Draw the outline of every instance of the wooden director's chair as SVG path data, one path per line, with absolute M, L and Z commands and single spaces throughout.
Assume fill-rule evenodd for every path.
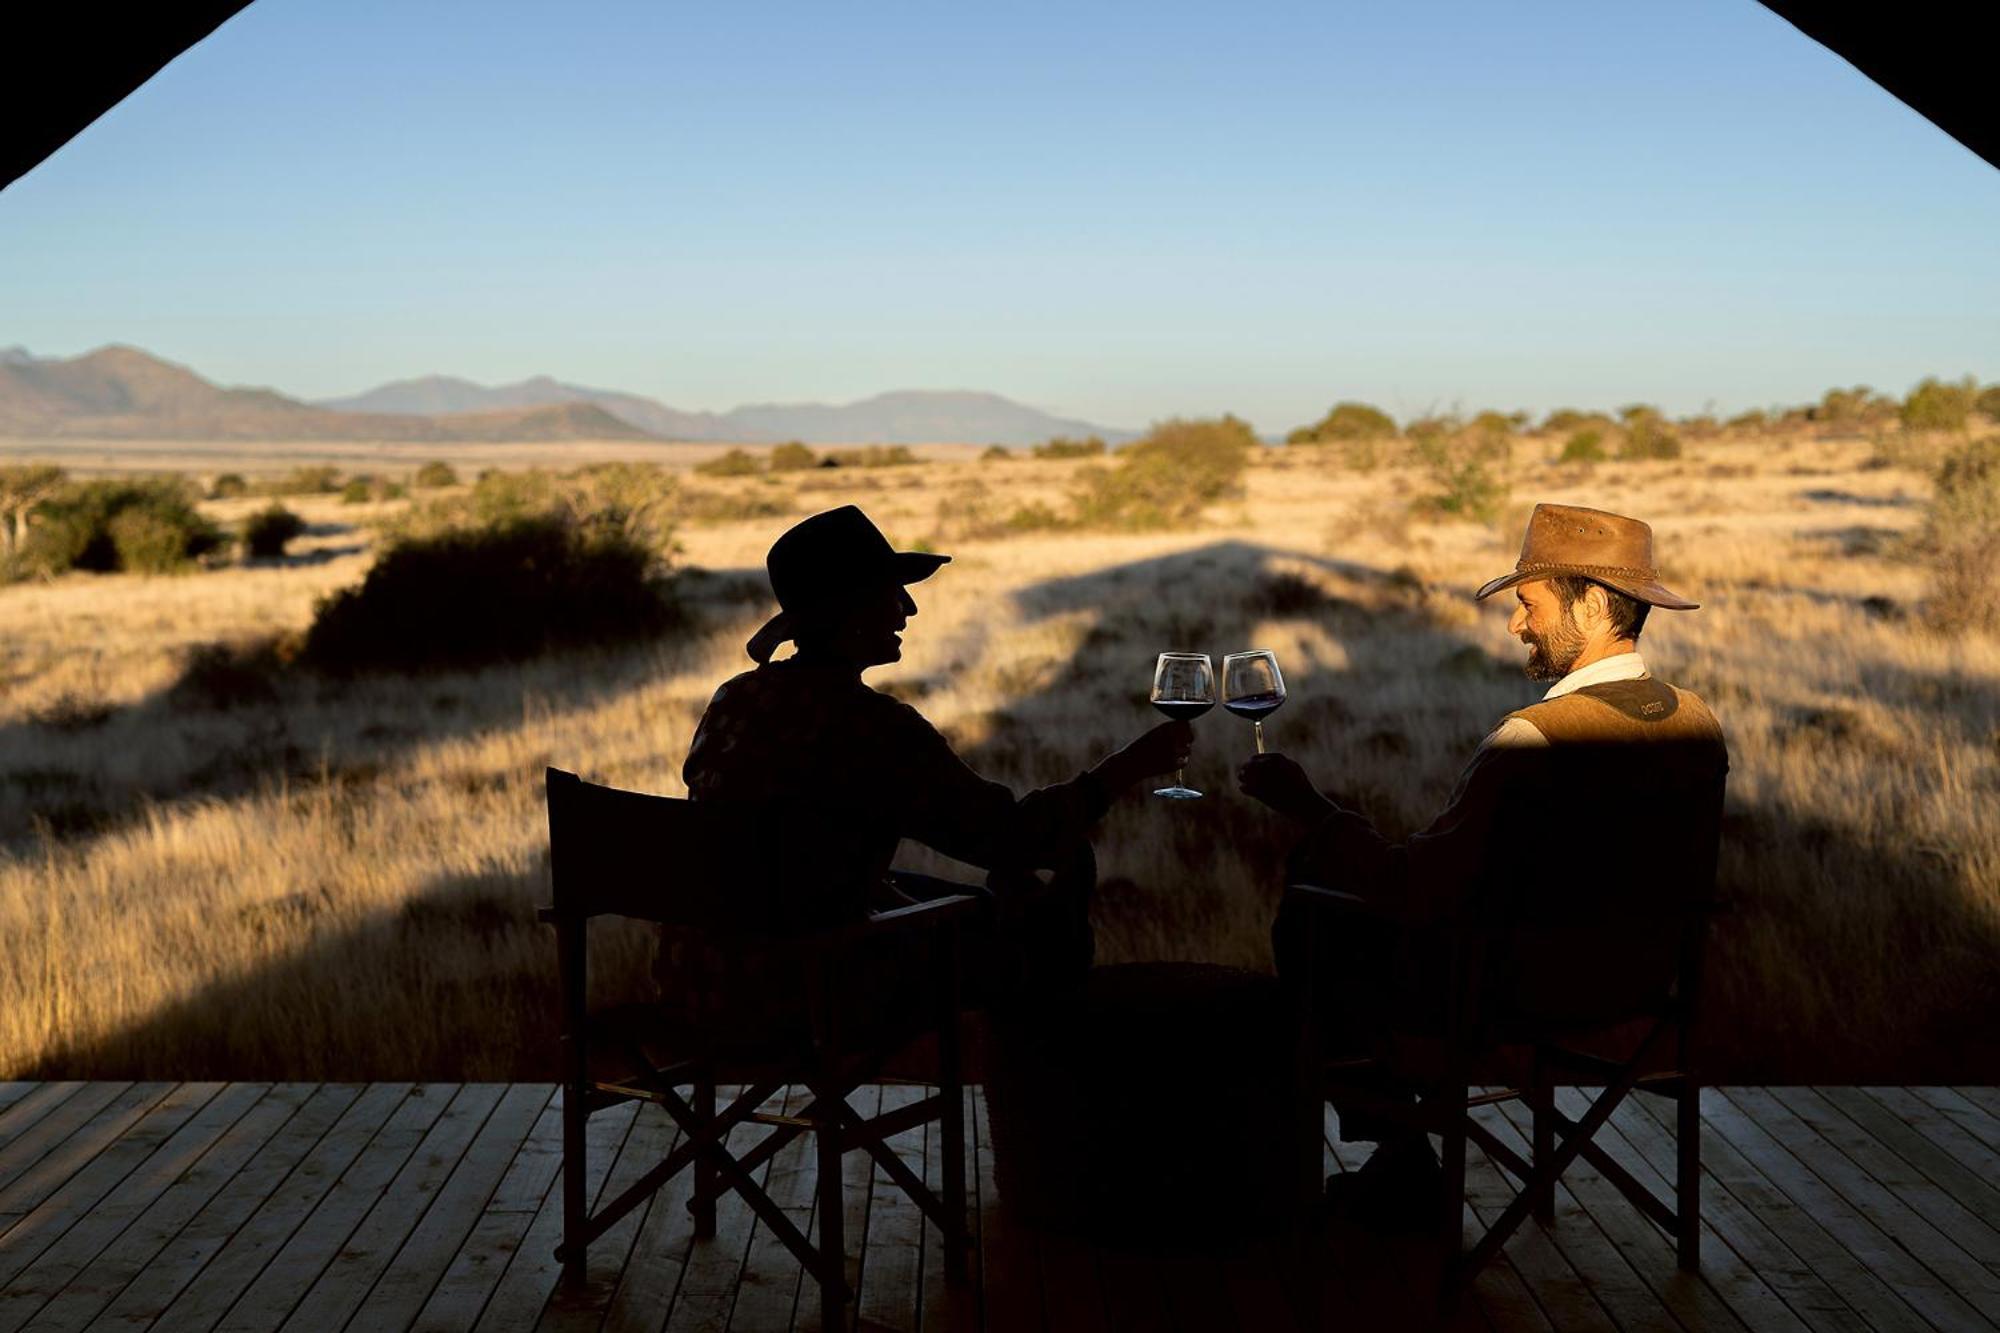
M 1440 1002 L 1427 1013 L 1395 1014 L 1373 1054 L 1319 1061 L 1325 1099 L 1438 1135 L 1445 1187 L 1437 1223 L 1445 1257 L 1439 1312 L 1449 1313 L 1473 1278 L 1529 1216 L 1553 1224 L 1555 1182 L 1580 1156 L 1673 1238 L 1680 1268 L 1698 1269 L 1700 1234 L 1700 1087 L 1693 1065 L 1693 1039 L 1707 930 L 1718 905 L 1713 894 L 1725 771 L 1646 762 L 1612 747 L 1553 747 L 1519 758 L 1486 838 L 1504 872 L 1485 874 L 1450 917 L 1424 931 L 1429 962 L 1402 971 L 1431 979 Z M 1677 1158 L 1672 1202 L 1664 1201 L 1592 1140 L 1616 1108 L 1635 1089 L 1674 1102 Z M 1307 940 L 1346 929 L 1386 942 L 1412 940 L 1408 918 L 1390 905 L 1322 886 L 1294 883 L 1286 892 L 1315 918 Z M 1465 1156 L 1468 1139 L 1520 1182 L 1520 1193 L 1469 1249 L 1464 1248 Z M 1531 1111 L 1532 1153 L 1525 1158 L 1471 1115 L 1473 1108 L 1519 1100 Z M 1323 948 L 1308 947 L 1302 998 L 1311 1030 L 1329 984 Z M 1554 1106 L 1553 1090 L 1560 1082 L 1600 1089 L 1575 1120 Z M 1417 1101 L 1383 1095 L 1390 1088 L 1417 1092 Z M 1541 835 L 1546 848 L 1523 851 Z
M 941 1229 L 948 1275 L 963 1277 L 967 1247 L 963 1096 L 958 1039 L 958 928 L 977 900 L 961 894 L 867 917 L 858 892 L 845 895 L 823 875 L 848 830 L 833 816 L 771 810 L 751 812 L 597 786 L 552 767 L 547 772 L 553 904 L 539 915 L 555 928 L 559 953 L 563 1058 L 563 1239 L 556 1252 L 570 1278 L 581 1276 L 589 1244 L 684 1169 L 695 1171 L 690 1207 L 697 1237 L 715 1234 L 717 1198 L 734 1189 L 820 1284 L 824 1328 L 840 1328 L 850 1292 L 845 1281 L 841 1157 L 863 1148 Z M 588 922 L 599 915 L 617 915 L 682 928 L 722 945 L 763 949 L 803 977 L 804 1014 L 769 1031 L 675 1026 L 655 1003 L 626 1004 L 592 1012 L 586 1003 Z M 585 1128 L 590 1115 L 633 1098 L 658 1103 L 681 1126 L 681 1144 L 622 1193 L 590 1214 L 586 1195 Z M 894 1018 L 846 1012 L 838 996 L 842 961 L 889 940 L 903 940 L 921 958 L 922 1005 L 897 1004 Z M 912 1038 L 934 1031 L 940 1071 L 935 1095 L 866 1121 L 845 1100 Z M 789 1143 L 809 1131 L 818 1143 L 817 1246 L 759 1186 L 754 1173 Z M 941 1123 L 942 1198 L 932 1192 L 884 1139 L 933 1119 Z M 804 1084 L 814 1100 L 795 1115 L 761 1109 L 788 1084 Z M 769 1125 L 770 1132 L 740 1157 L 724 1146 L 731 1129 L 746 1123 Z M 726 1109 L 717 1107 L 717 1084 L 745 1085 Z M 821 922 L 801 931 L 779 931 L 774 921 Z

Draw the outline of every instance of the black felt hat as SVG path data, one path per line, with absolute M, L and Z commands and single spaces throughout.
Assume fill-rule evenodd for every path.
M 906 585 L 927 579 L 952 557 L 942 554 L 897 551 L 860 508 L 848 505 L 811 516 L 788 529 L 772 546 L 766 557 L 767 574 L 781 611 L 755 633 L 745 647 L 754 660 L 765 663 L 779 644 L 794 637 L 799 618 L 839 604 L 859 591 L 886 583 Z

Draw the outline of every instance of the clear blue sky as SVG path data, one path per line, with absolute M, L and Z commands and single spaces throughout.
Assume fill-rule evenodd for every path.
M 259 0 L 0 197 L 0 342 L 67 356 L 109 341 L 133 342 L 227 382 L 320 397 L 430 371 L 494 382 L 542 373 L 713 410 L 755 400 L 851 399 L 895 387 L 979 387 L 1112 425 L 1230 409 L 1277 433 L 1353 396 L 1408 416 L 1433 407 L 1605 406 L 1646 399 L 1678 412 L 1803 400 L 1838 382 L 1901 391 L 1924 372 L 2000 378 L 2000 174 L 1752 0 L 1628 3 L 762 5 Z

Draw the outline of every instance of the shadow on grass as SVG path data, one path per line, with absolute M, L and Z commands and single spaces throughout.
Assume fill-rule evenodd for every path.
M 1485 728 L 1535 691 L 1409 576 L 1250 543 L 1231 542 L 1031 586 L 1016 595 L 1031 618 L 1094 611 L 1095 623 L 1067 662 L 1054 663 L 963 751 L 974 767 L 1026 773 L 1033 782 L 1061 781 L 1094 756 L 1069 753 L 1060 732 L 1077 696 L 1124 699 L 1108 723 L 1129 736 L 1154 720 L 1144 702 L 1154 656 L 1164 648 L 1229 652 L 1270 622 L 1306 622 L 1346 649 L 1339 657 L 1286 660 L 1291 696 L 1273 738 L 1331 731 L 1337 771 L 1316 775 L 1395 833 L 1426 823 Z M 1712 945 L 1704 1065 L 1713 1082 L 1993 1082 L 2000 1079 L 2000 926 L 1970 898 L 1952 850 L 1880 844 L 1826 819 L 1730 797 L 1719 886 L 1735 909 L 1720 922 Z M 355 922 L 306 897 L 244 909 L 324 920 L 309 945 L 167 1007 L 110 1037 L 62 1051 L 26 1077 L 551 1079 L 556 1076 L 554 943 L 532 915 L 547 887 L 539 867 L 437 881 L 397 909 Z M 1275 908 L 1288 832 L 1234 791 L 1229 772 L 1250 749 L 1249 727 L 1218 712 L 1199 724 L 1209 799 L 1172 810 L 1137 793 L 1107 823 L 1103 837 L 1158 836 L 1178 868 L 1174 884 L 1104 883 L 1097 904 L 1101 930 L 1161 917 L 1197 958 L 1224 919 L 1267 919 Z M 642 994 L 651 938 L 627 923 L 609 923 L 594 984 L 604 996 Z M 447 732 L 501 721 L 518 699 L 440 722 Z M 1217 868 L 1226 855 L 1249 867 L 1251 889 L 1229 888 Z M 1421 717 L 1384 686 L 1396 679 L 1419 690 Z M 588 689 L 619 688 L 615 674 Z

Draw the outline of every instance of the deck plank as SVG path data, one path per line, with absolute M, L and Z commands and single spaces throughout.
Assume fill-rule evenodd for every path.
M 721 1330 L 729 1325 L 749 1254 L 753 1251 L 759 1230 L 754 1212 L 740 1194 L 732 1190 L 717 1203 L 717 1228 L 714 1237 L 697 1239 L 693 1235 L 693 1219 L 688 1207 L 692 1194 L 692 1172 L 679 1185 L 671 1204 L 670 1244 L 683 1256 L 683 1268 L 666 1325 L 667 1330 Z M 755 1125 L 738 1125 L 725 1142 L 731 1154 L 740 1155 L 772 1131 Z M 725 1106 L 738 1089 L 726 1088 L 718 1092 L 718 1107 Z M 756 1178 L 761 1186 L 770 1183 L 769 1162 Z M 789 1323 L 790 1306 L 782 1314 Z
M 338 1121 L 315 1142 L 295 1146 L 287 1135 L 283 1153 L 261 1154 L 225 1192 L 226 1199 L 204 1211 L 175 1242 L 178 1251 L 183 1240 L 192 1242 L 192 1252 L 182 1257 L 197 1269 L 158 1314 L 166 1327 L 213 1327 L 256 1279 L 374 1136 L 410 1100 L 411 1084 L 395 1083 L 370 1085 L 341 1110 Z M 123 1295 L 113 1309 L 127 1306 Z
M 978 1286 L 986 1328 L 994 1333 L 1014 1333 L 1047 1327 L 1033 1237 L 1018 1226 L 1013 1215 L 1004 1208 L 995 1181 L 991 1123 L 985 1096 L 974 1098 L 970 1137 L 978 1186 L 979 1247 L 976 1255 Z
M 84 1133 L 92 1121 L 110 1108 L 113 1119 L 135 1101 L 157 1100 L 172 1084 L 106 1082 L 87 1084 L 65 1098 L 0 1147 L 0 1237 L 40 1199 L 35 1183 L 50 1178 L 52 1156 L 57 1170 L 75 1168 L 77 1148 L 69 1140 Z
M 1861 1310 L 1873 1308 L 1888 1327 L 1909 1327 L 1914 1315 L 1898 1302 L 1882 1301 L 1888 1294 L 1878 1281 L 1863 1287 L 1846 1280 L 1853 1266 L 1833 1239 L 1779 1196 L 1758 1171 L 1718 1135 L 1703 1130 L 1703 1280 L 1751 1330 L 1796 1326 L 1859 1333 L 1874 1326 Z M 1664 1189 L 1676 1172 L 1676 1143 L 1669 1109 L 1644 1098 L 1633 1098 L 1615 1114 L 1599 1140 L 1619 1163 L 1643 1180 Z M 1742 1263 L 1710 1264 L 1709 1253 L 1718 1243 Z M 1813 1263 L 1815 1257 L 1826 1263 L 1839 1257 L 1831 1282 Z
M 483 1305 L 474 1327 L 484 1333 L 521 1333 L 534 1327 L 560 1278 L 561 1266 L 553 1254 L 563 1232 L 560 1169 L 554 1172 L 529 1226 L 522 1234 L 506 1266 Z M 586 1128 L 585 1197 L 594 1208 L 613 1164 L 635 1124 L 638 1104 L 630 1102 L 593 1113 Z
M 15 1141 L 24 1135 L 34 1124 L 68 1099 L 89 1086 L 85 1081 L 74 1080 L 11 1085 L 28 1087 L 29 1091 L 0 1111 L 0 1181 L 4 1181 L 10 1150 Z
M 977 1305 L 976 1256 L 969 1253 L 962 1273 L 947 1277 L 941 1234 L 934 1225 L 927 1225 L 924 1232 L 919 1312 L 921 1333 L 972 1333 L 981 1317 Z M 921 1176 L 937 1196 L 943 1198 L 942 1127 L 936 1120 L 924 1126 L 924 1168 Z M 968 1212 L 966 1224 L 976 1232 L 978 1204 L 976 1171 L 967 1163 L 964 1178 Z M 977 1089 L 961 1088 L 967 1142 L 970 1146 L 974 1110 L 972 1100 L 983 1096 Z
M 770 1228 L 757 1221 L 753 1226 L 739 1286 L 727 1327 L 740 1333 L 756 1333 L 769 1329 L 789 1329 L 793 1322 L 805 1270 L 798 1260 Z M 817 1174 L 814 1136 L 804 1132 L 790 1141 L 768 1164 L 764 1188 L 773 1201 L 810 1241 L 814 1191 Z M 782 1105 L 787 1114 L 798 1114 L 811 1102 L 811 1093 L 802 1083 L 787 1087 Z
M 871 1160 L 871 1200 L 865 1242 L 867 1258 L 856 1310 L 860 1328 L 913 1333 L 917 1325 L 924 1219 L 921 1209 L 889 1175 L 887 1169 Z M 888 1137 L 885 1145 L 921 1179 L 923 1142 L 922 1125 Z M 885 1114 L 919 1102 L 929 1090 L 911 1084 L 899 1083 L 883 1087 L 879 1111 Z
M 1938 1328 L 1988 1329 L 1993 1325 L 1980 1315 L 1960 1284 L 1970 1282 L 1994 1283 L 1993 1277 L 1930 1226 L 1762 1089 L 1732 1089 L 1717 1093 L 1704 1112 L 1739 1144 L 1754 1142 L 1766 1153 L 1771 1169 L 1783 1173 L 1778 1185 L 1795 1201 L 1824 1217 L 1854 1254 L 1873 1271 L 1890 1279 L 1904 1300 Z
M 90 1323 L 123 1289 L 156 1265 L 166 1267 L 161 1256 L 177 1235 L 255 1155 L 317 1095 L 325 1096 L 315 1084 L 276 1084 L 187 1169 L 179 1173 L 160 1194 L 37 1313 L 28 1326 L 37 1333 L 75 1333 Z M 338 1090 L 327 1100 L 344 1106 L 352 1091 Z
M 2000 1155 L 1966 1132 L 1949 1114 L 1910 1089 L 1893 1087 L 1820 1089 L 1821 1093 L 1912 1162 L 1974 1214 L 1987 1219 L 2000 1219 Z
M 13 1081 L 0 1081 L 0 1114 L 44 1085 L 38 1081 L 17 1080 Z
M 0 1291 L 13 1292 L 18 1276 L 75 1226 L 88 1220 L 92 1211 L 141 1161 L 164 1144 L 224 1086 L 216 1083 L 166 1085 L 161 1096 L 141 1095 L 137 1090 L 116 1102 L 15 1181 L 16 1199 L 33 1202 L 0 1237 Z
M 234 1299 L 215 1326 L 217 1333 L 246 1333 L 277 1328 L 301 1306 L 325 1315 L 325 1327 L 338 1328 L 349 1312 L 344 1309 L 319 1311 L 309 1297 L 322 1272 L 334 1262 L 356 1227 L 381 1203 L 389 1187 L 442 1119 L 448 1133 L 466 1113 L 462 1105 L 455 1119 L 447 1119 L 467 1092 L 449 1085 L 416 1084 L 384 1124 L 337 1174 L 330 1186 L 254 1278 Z
M 635 1238 L 649 1209 L 662 1203 L 658 1195 L 624 1216 L 591 1245 L 581 1281 L 558 1278 L 534 1327 L 542 1333 L 574 1333 L 601 1328 L 625 1270 Z M 670 1152 L 681 1131 L 660 1106 L 642 1102 L 635 1111 L 631 1128 L 613 1160 L 592 1208 L 614 1199 Z
M 164 1100 L 146 1122 L 106 1151 L 44 1203 L 38 1213 L 69 1203 L 80 1214 L 28 1264 L 9 1275 L 5 1258 L 0 1258 L 0 1331 L 20 1328 L 85 1270 L 136 1218 L 270 1089 L 268 1084 L 207 1085 L 209 1095 L 192 1097 L 189 1115 L 177 1126 Z M 114 1186 L 77 1195 L 74 1189 L 89 1173 L 112 1171 L 119 1177 Z M 119 1169 L 119 1157 L 127 1158 L 127 1167 Z
M 430 1333 L 443 1333 L 473 1327 L 560 1171 L 562 1091 L 557 1085 L 523 1141 L 512 1154 L 501 1177 L 472 1228 L 416 1316 L 412 1328 Z
M 310 1205 L 291 1198 L 272 1200 L 305 1159 L 338 1134 L 355 1145 L 379 1123 L 402 1096 L 402 1084 L 364 1088 L 339 1084 L 322 1086 L 235 1170 L 109 1303 L 92 1327 L 149 1327 L 209 1273 L 205 1286 L 225 1281 L 238 1291 L 255 1273 L 263 1260 L 255 1255 L 258 1233 L 276 1234 L 264 1248 L 265 1256 Z M 245 1247 L 229 1253 L 219 1270 L 215 1262 L 241 1236 Z M 275 1214 L 281 1210 L 291 1214 L 289 1224 Z
M 447 1178 L 423 1208 L 399 1183 L 387 1201 L 406 1202 L 407 1231 L 358 1306 L 349 1326 L 357 1330 L 404 1329 L 413 1322 L 476 1225 L 513 1156 L 551 1098 L 553 1084 L 518 1084 L 502 1086 L 503 1094 Z M 353 1239 L 336 1262 L 352 1263 Z
M 2000 1120 L 1966 1096 L 1968 1089 L 1936 1087 L 1918 1087 L 1909 1090 L 1941 1111 L 1966 1134 L 1992 1152 L 2000 1152 Z

